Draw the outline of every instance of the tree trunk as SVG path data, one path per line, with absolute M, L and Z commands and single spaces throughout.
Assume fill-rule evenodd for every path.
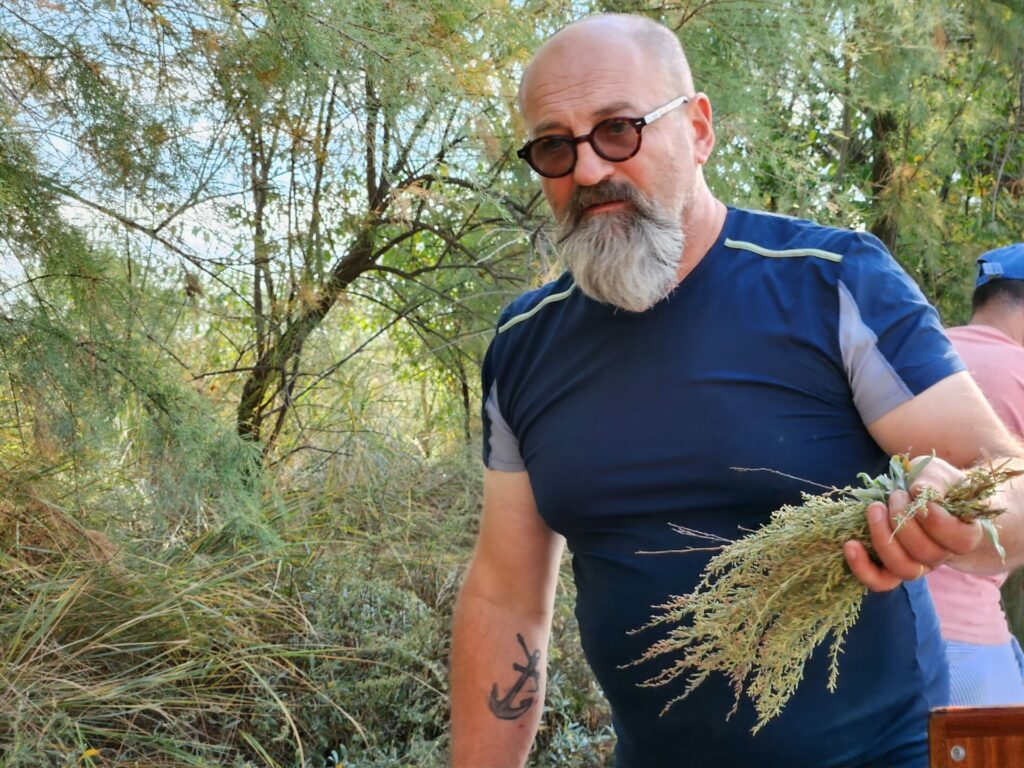
M 871 186 L 873 191 L 875 208 L 881 211 L 871 228 L 872 234 L 879 238 L 891 253 L 895 251 L 898 232 L 898 225 L 893 210 L 893 206 L 885 197 L 892 180 L 893 164 L 888 148 L 888 141 L 897 128 L 897 119 L 893 113 L 886 111 L 874 115 L 872 125 L 875 148 L 871 174 Z
M 298 356 L 307 337 L 322 321 L 344 291 L 373 262 L 373 226 L 368 224 L 346 254 L 333 268 L 316 302 L 295 318 L 258 358 L 245 382 L 237 411 L 236 428 L 239 434 L 254 441 L 260 441 L 265 413 L 264 409 L 272 395 L 267 396 L 275 377 L 282 380 L 288 364 Z M 282 403 L 279 408 L 288 408 L 288 403 Z

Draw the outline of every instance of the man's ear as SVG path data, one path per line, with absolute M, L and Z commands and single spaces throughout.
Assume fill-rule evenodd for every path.
M 692 143 L 695 162 L 699 165 L 704 165 L 712 152 L 715 142 L 712 107 L 706 93 L 696 93 L 689 107 L 688 115 L 692 130 Z

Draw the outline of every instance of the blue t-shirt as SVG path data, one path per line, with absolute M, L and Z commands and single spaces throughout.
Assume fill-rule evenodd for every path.
M 963 366 L 945 336 L 936 312 L 875 237 L 799 220 L 730 208 L 719 240 L 670 296 L 642 314 L 625 312 L 584 297 L 568 275 L 521 297 L 503 313 L 484 365 L 484 461 L 492 470 L 528 472 L 540 515 L 569 545 L 578 593 L 576 611 L 584 651 L 612 707 L 619 766 L 742 767 L 927 766 L 927 710 L 946 703 L 948 683 L 937 622 L 923 579 L 865 599 L 860 619 L 845 641 L 836 693 L 826 691 L 827 655 L 822 648 L 813 655 L 800 686 L 781 714 L 753 737 L 754 712 L 747 699 L 727 722 L 734 694 L 724 677 L 715 675 L 662 717 L 661 706 L 681 692 L 684 680 L 657 689 L 637 686 L 666 663 L 665 659 L 622 670 L 663 634 L 659 629 L 632 635 L 670 595 L 692 591 L 709 554 L 650 555 L 638 553 L 700 545 L 671 531 L 670 523 L 733 538 L 768 521 L 771 510 L 800 500 L 800 492 L 854 483 L 857 472 L 882 473 L 889 460 L 864 427 Z M 739 468 L 768 468 L 777 472 L 736 472 Z

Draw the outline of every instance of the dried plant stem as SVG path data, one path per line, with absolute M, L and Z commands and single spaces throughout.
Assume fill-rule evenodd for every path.
M 703 578 L 692 593 L 674 597 L 659 607 L 649 623 L 635 632 L 661 625 L 670 625 L 668 636 L 651 646 L 634 664 L 669 656 L 672 663 L 642 685 L 660 686 L 688 674 L 685 691 L 667 703 L 662 713 L 686 696 L 714 672 L 724 673 L 732 682 L 736 698 L 731 715 L 744 692 L 752 700 L 758 718 L 754 732 L 779 713 L 800 683 L 805 665 L 813 650 L 830 636 L 828 689 L 834 691 L 838 677 L 838 657 L 847 632 L 856 623 L 866 590 L 848 569 L 841 547 L 846 540 L 859 539 L 873 553 L 864 512 L 871 500 L 885 501 L 893 490 L 907 487 L 928 460 L 911 467 L 904 457 L 894 457 L 889 474 L 873 478 L 862 475 L 866 488 L 843 487 L 820 495 L 803 494 L 800 506 L 787 505 L 774 512 L 766 526 L 722 547 L 705 568 Z M 986 504 L 1001 483 L 1021 473 L 1004 467 L 971 470 L 941 497 L 943 507 L 963 521 L 981 520 L 998 548 L 998 539 L 991 518 L 1003 512 Z M 911 502 L 898 527 L 917 514 L 927 514 L 927 503 L 940 497 L 928 488 Z

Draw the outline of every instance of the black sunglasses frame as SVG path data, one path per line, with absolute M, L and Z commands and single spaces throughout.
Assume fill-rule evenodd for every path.
M 640 118 L 617 116 L 609 117 L 598 122 L 589 133 L 574 137 L 555 134 L 545 134 L 529 141 L 516 151 L 517 156 L 524 161 L 537 173 L 546 178 L 561 178 L 573 173 L 578 158 L 577 145 L 587 141 L 598 156 L 609 162 L 624 162 L 638 154 L 642 144 L 642 129 L 673 109 L 689 102 L 691 98 L 682 96 Z M 628 155 L 620 157 L 606 155 L 592 139 L 601 128 L 617 122 L 623 122 L 631 126 L 636 131 L 636 145 Z M 553 140 L 562 141 L 572 148 L 572 161 L 567 170 L 556 174 L 546 172 L 537 167 L 532 158 L 532 148 L 540 142 Z

